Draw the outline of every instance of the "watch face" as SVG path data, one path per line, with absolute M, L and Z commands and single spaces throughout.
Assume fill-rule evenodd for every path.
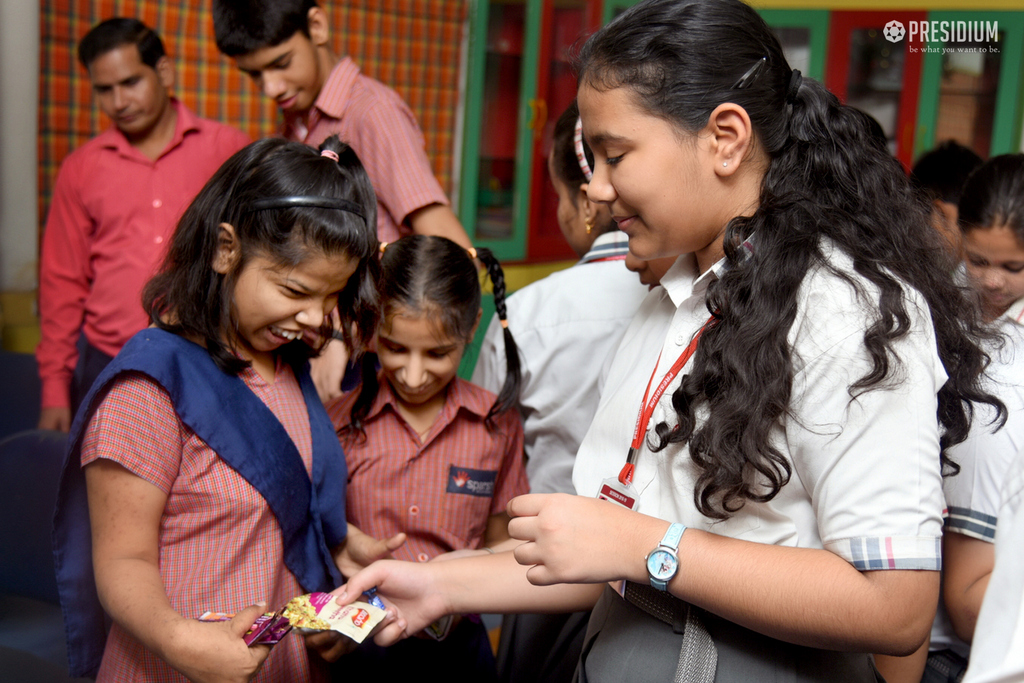
M 647 559 L 647 566 L 650 576 L 655 579 L 662 581 L 667 581 L 673 577 L 676 573 L 678 568 L 678 559 L 671 553 L 663 549 L 657 549 L 650 554 Z

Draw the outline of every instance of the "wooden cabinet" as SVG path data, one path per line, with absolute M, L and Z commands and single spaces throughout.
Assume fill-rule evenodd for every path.
M 575 96 L 575 81 L 570 64 L 571 48 L 600 24 L 600 0 L 482 0 L 473 5 L 471 24 L 459 206 L 459 216 L 474 243 L 492 249 L 502 260 L 533 261 L 573 258 L 574 254 L 562 238 L 556 220 L 557 197 L 550 185 L 546 161 L 554 122 Z
M 934 40 L 929 41 L 924 55 L 915 147 L 915 157 L 948 139 L 954 139 L 984 157 L 1020 150 L 1022 112 L 1021 94 L 1024 36 L 1024 12 L 929 12 L 928 19 L 938 30 Z M 952 42 L 943 37 L 962 37 L 968 40 Z

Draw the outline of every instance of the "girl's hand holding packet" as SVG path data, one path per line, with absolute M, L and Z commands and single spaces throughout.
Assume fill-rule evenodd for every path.
M 300 633 L 307 634 L 323 631 L 336 631 L 360 644 L 387 615 L 382 601 L 372 593 L 368 593 L 369 602 L 356 602 L 342 607 L 333 601 L 334 596 L 327 593 L 315 592 L 292 598 L 280 612 L 270 612 L 260 615 L 243 638 L 247 645 L 273 645 L 279 642 L 294 628 Z M 199 621 L 213 622 L 230 620 L 234 615 L 209 611 L 200 616 Z

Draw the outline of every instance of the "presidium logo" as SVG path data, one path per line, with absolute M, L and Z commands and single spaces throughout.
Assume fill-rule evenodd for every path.
M 883 35 L 889 42 L 897 43 L 908 37 L 908 51 L 915 52 L 974 53 L 999 52 L 999 38 L 998 21 L 909 21 L 907 28 L 901 21 L 891 20 L 884 26 Z M 916 47 L 909 44 L 917 41 L 924 43 L 924 47 Z M 941 43 L 941 46 L 930 46 L 929 43 Z

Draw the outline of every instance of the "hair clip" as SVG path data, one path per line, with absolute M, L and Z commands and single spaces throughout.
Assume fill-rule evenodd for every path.
M 576 155 L 581 169 L 585 178 L 589 182 L 592 180 L 593 174 L 592 170 L 587 160 L 584 148 L 581 118 L 578 117 L 575 125 L 574 136 L 574 143 Z
M 471 247 L 467 249 L 467 252 L 473 260 L 477 258 L 477 252 L 475 248 Z
M 390 243 L 385 241 L 380 243 L 379 248 L 380 253 L 382 254 L 386 251 L 385 250 L 389 244 Z
M 763 57 L 753 65 L 733 84 L 732 89 L 744 89 L 753 84 L 767 63 L 767 57 Z
M 335 162 L 339 162 L 339 155 L 334 151 L 329 149 L 325 149 L 321 151 L 320 156 L 329 158 Z
M 356 203 L 345 199 L 320 196 L 312 196 L 295 195 L 291 196 L 274 197 L 253 201 L 248 208 L 248 212 L 252 212 L 264 210 L 294 208 L 301 207 L 331 209 L 341 210 L 356 215 L 365 220 L 363 209 Z

